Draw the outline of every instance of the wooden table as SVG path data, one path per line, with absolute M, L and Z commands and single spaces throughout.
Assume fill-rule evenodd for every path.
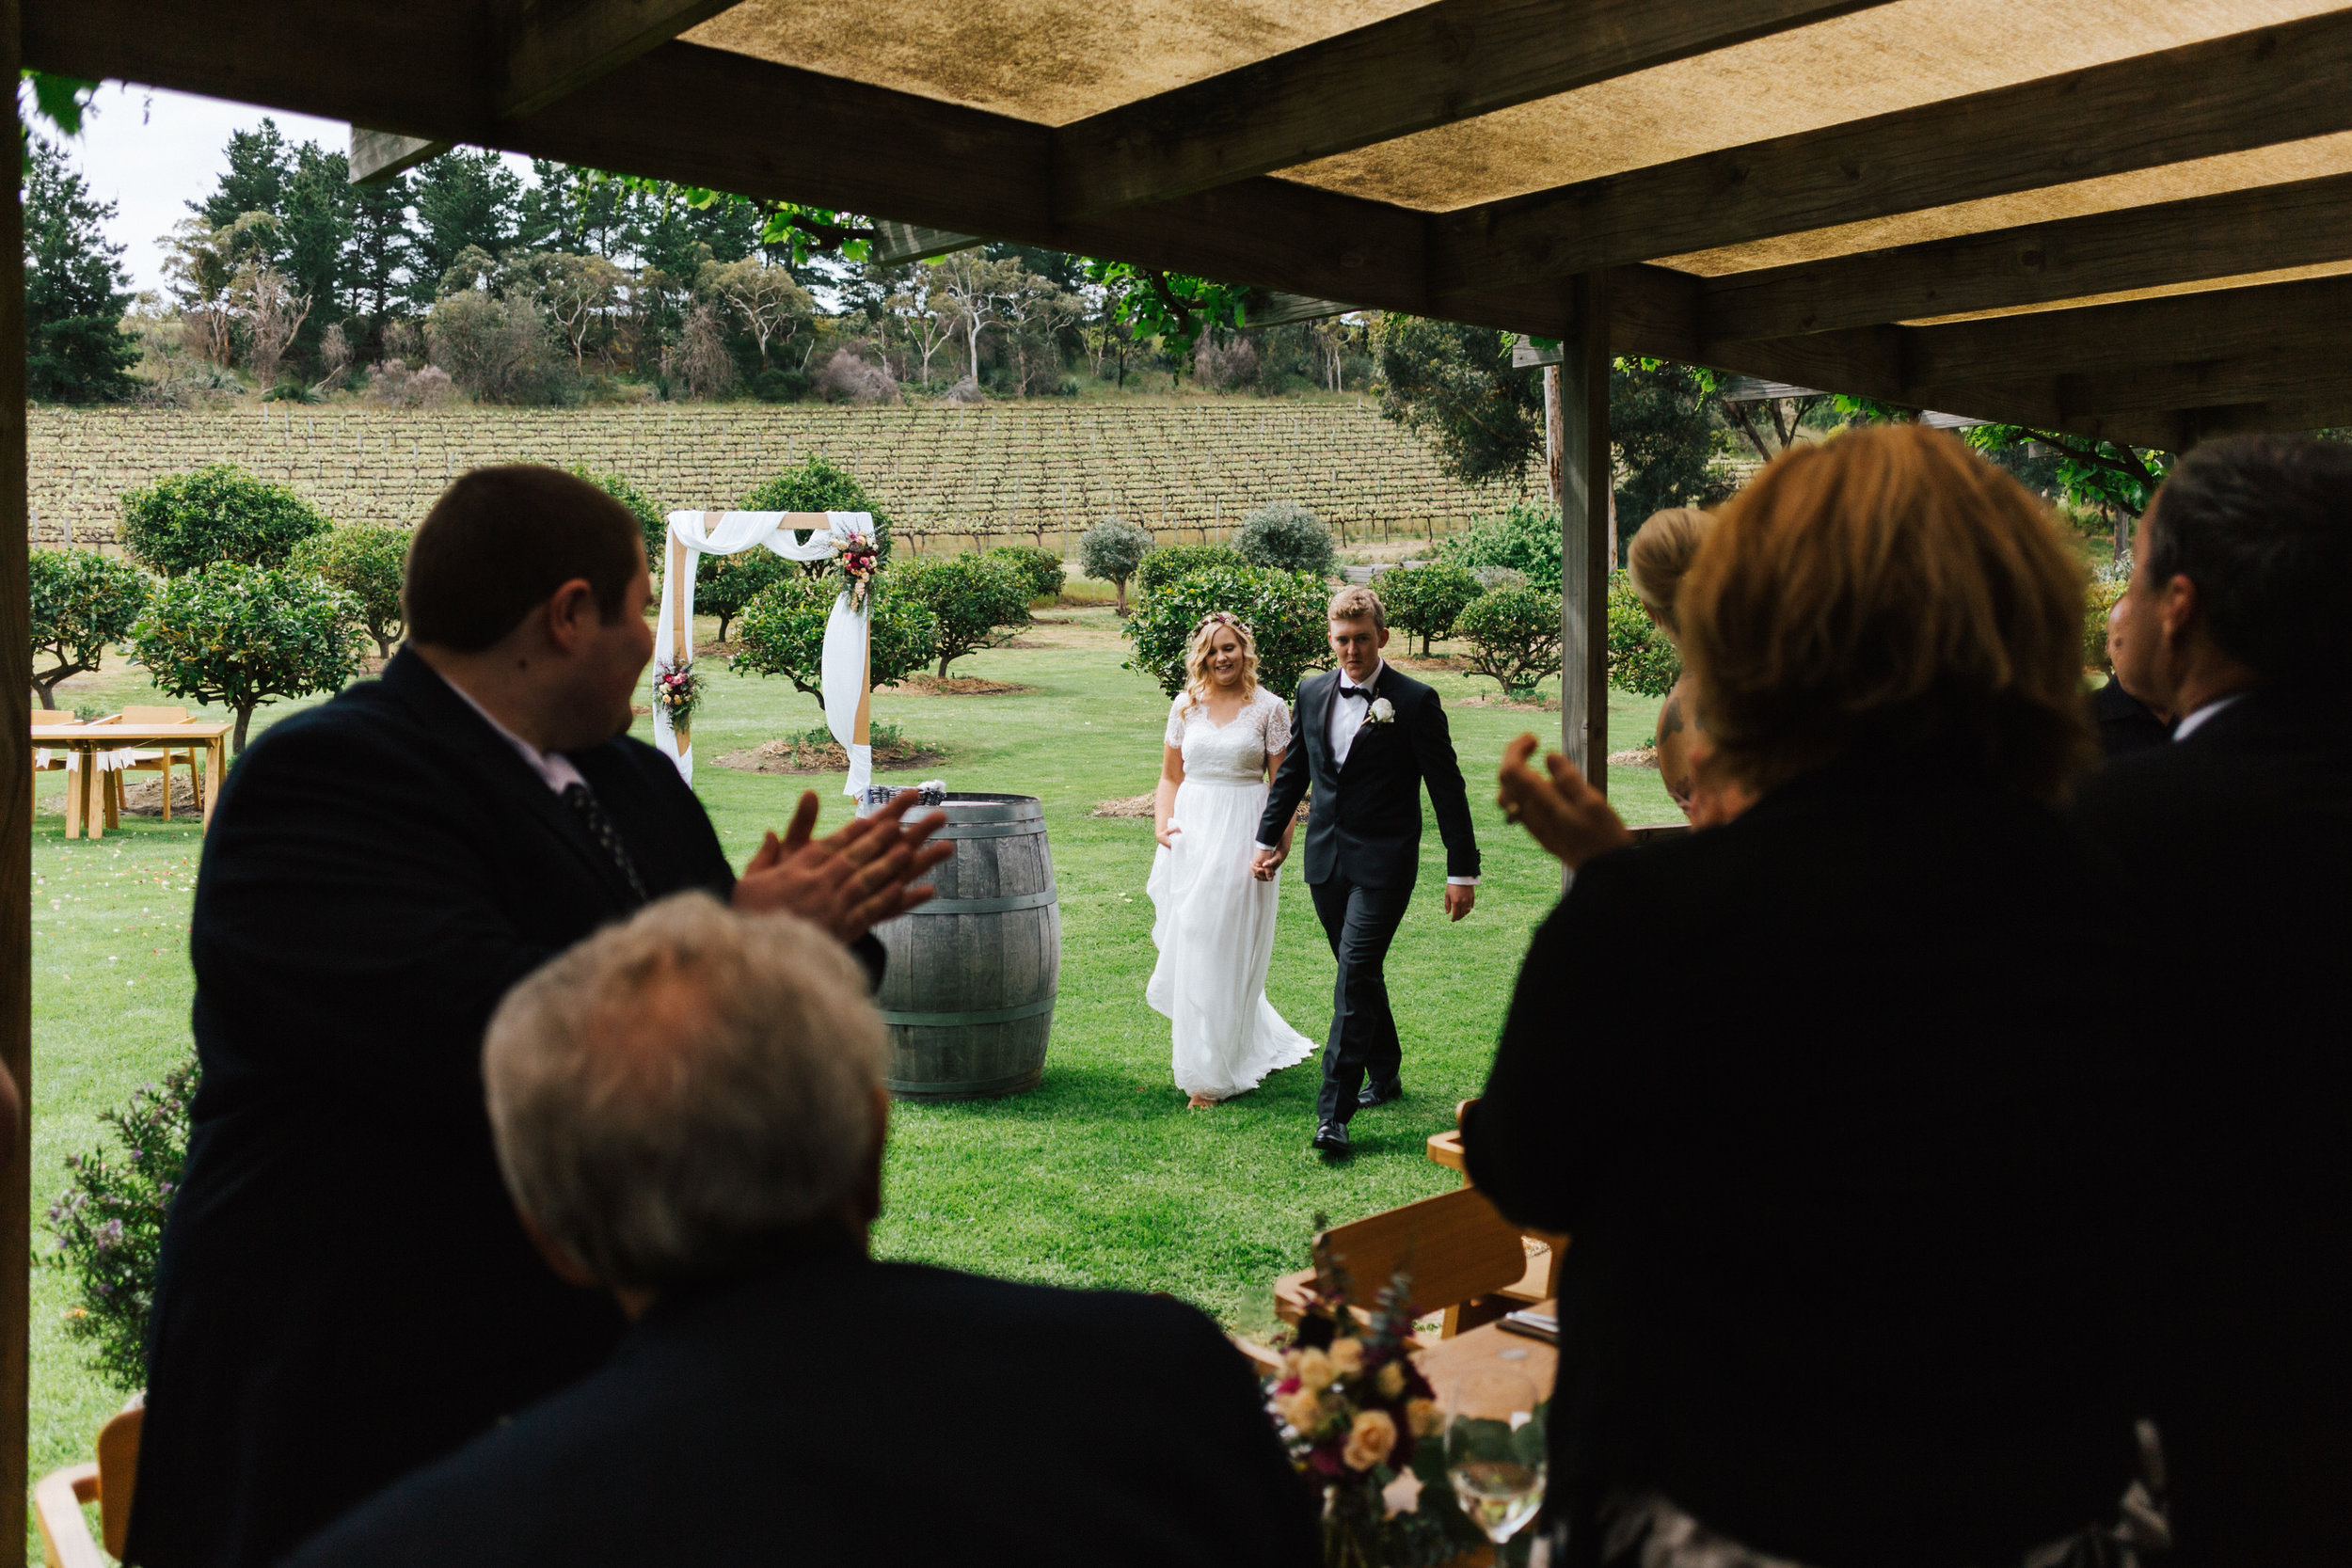
M 1507 1370 L 1526 1375 L 1534 1385 L 1539 1398 L 1549 1399 L 1557 1371 L 1557 1347 L 1544 1340 L 1503 1329 L 1499 1323 L 1490 1323 L 1465 1331 L 1453 1338 L 1426 1342 L 1414 1358 L 1423 1374 L 1441 1394 L 1448 1382 L 1472 1370 Z M 1557 1314 L 1557 1300 L 1548 1299 L 1536 1304 L 1534 1309 Z
M 232 722 L 194 721 L 169 723 L 134 723 L 113 719 L 86 723 L 35 726 L 30 731 L 32 745 L 79 752 L 79 763 L 72 771 L 68 782 L 66 837 L 103 837 L 106 799 L 97 781 L 96 753 L 102 751 L 138 748 L 183 750 L 201 747 L 205 753 L 202 780 L 202 824 L 207 830 L 226 767 L 228 737 L 234 728 Z

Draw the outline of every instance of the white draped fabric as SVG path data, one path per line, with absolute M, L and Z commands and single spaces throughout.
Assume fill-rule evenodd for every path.
M 701 554 L 732 555 L 761 546 L 793 562 L 810 562 L 830 560 L 847 539 L 872 536 L 871 515 L 866 513 L 825 513 L 822 530 L 808 526 L 820 515 L 732 511 L 671 513 L 667 518 L 670 545 L 658 622 L 655 680 L 660 669 L 691 657 L 695 568 Z M 854 796 L 870 782 L 871 756 L 866 738 L 867 667 L 870 605 L 853 607 L 846 591 L 833 606 L 823 644 L 820 677 L 828 727 L 850 759 L 845 793 Z M 653 705 L 655 742 L 691 783 L 692 772 L 691 735 L 682 748 L 666 710 L 658 700 Z

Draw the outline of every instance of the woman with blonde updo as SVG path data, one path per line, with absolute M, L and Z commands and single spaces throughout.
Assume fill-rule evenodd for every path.
M 1676 508 L 1654 513 L 1637 531 L 1628 554 L 1628 576 L 1650 620 L 1680 652 L 1681 640 L 1675 609 L 1677 589 L 1715 518 L 1696 508 Z M 1662 784 L 1687 817 L 1692 814 L 1698 733 L 1703 730 L 1687 665 L 1659 710 L 1654 747 Z
M 1276 927 L 1279 883 L 1251 877 L 1257 830 L 1272 777 L 1291 741 L 1290 708 L 1256 680 L 1257 656 L 1250 627 L 1221 610 L 1203 618 L 1186 647 L 1186 685 L 1173 702 L 1165 735 L 1163 771 L 1154 800 L 1156 850 L 1147 888 L 1155 907 L 1153 937 L 1160 955 L 1145 993 L 1150 1006 L 1171 1020 L 1173 1077 L 1195 1109 L 1255 1087 L 1266 1074 L 1309 1057 L 1315 1045 L 1286 1023 L 1263 995 Z M 1292 835 L 1286 827 L 1279 847 L 1287 854 Z

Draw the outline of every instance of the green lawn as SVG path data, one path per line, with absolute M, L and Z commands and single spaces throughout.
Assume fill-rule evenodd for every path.
M 1168 1026 L 1141 1000 L 1152 955 L 1145 881 L 1152 847 L 1148 820 L 1089 818 L 1095 803 L 1152 788 L 1167 705 L 1152 682 L 1118 667 L 1124 651 L 1107 610 L 1063 609 L 1010 646 L 971 657 L 955 671 L 1034 689 L 989 697 L 877 696 L 875 715 L 948 753 L 922 773 L 964 789 L 1033 793 L 1044 801 L 1065 928 L 1062 986 L 1043 1085 L 1024 1097 L 993 1102 L 899 1106 L 896 1115 L 881 1252 L 1025 1279 L 1174 1291 L 1239 1328 L 1268 1324 L 1272 1277 L 1299 1265 L 1316 1212 L 1343 1221 L 1445 1189 L 1456 1179 L 1423 1157 L 1423 1139 L 1452 1123 L 1454 1101 L 1478 1091 L 1526 938 L 1557 895 L 1558 868 L 1494 811 L 1492 778 L 1504 741 L 1525 729 L 1555 735 L 1557 714 L 1464 706 L 1460 699 L 1491 683 L 1427 673 L 1447 700 L 1486 861 L 1478 910 L 1451 928 L 1438 912 L 1442 853 L 1431 825 L 1417 903 L 1389 963 L 1406 1050 L 1404 1101 L 1356 1118 L 1356 1159 L 1327 1167 L 1309 1152 L 1315 1067 L 1293 1068 L 1249 1097 L 1196 1114 L 1169 1081 Z M 47 1248 L 41 1212 L 64 1183 L 63 1156 L 100 1144 L 99 1117 L 189 1052 L 186 925 L 200 837 L 193 822 L 135 819 L 97 844 L 62 838 L 62 774 L 50 774 L 33 830 L 35 1236 Z M 719 674 L 696 727 L 697 789 L 739 864 L 769 825 L 782 823 L 803 782 L 711 767 L 716 756 L 820 721 L 816 704 L 781 683 Z M 32 1364 L 34 1474 L 87 1456 L 95 1429 L 121 1400 L 89 1374 L 60 1323 L 72 1299 L 66 1278 L 45 1268 L 35 1273 Z M 1295 870 L 1286 879 L 1270 995 L 1293 1024 L 1318 1038 L 1327 1027 L 1332 960 Z M 1631 822 L 1677 819 L 1654 771 L 1617 769 L 1613 791 Z M 114 705 L 154 699 L 136 670 L 77 681 L 64 700 Z M 1613 748 L 1646 741 L 1657 704 L 1619 694 L 1612 704 Z M 837 777 L 818 777 L 829 821 L 848 815 Z

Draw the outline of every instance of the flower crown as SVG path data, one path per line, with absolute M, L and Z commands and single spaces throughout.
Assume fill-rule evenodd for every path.
M 1224 625 L 1254 638 L 1254 629 L 1227 610 L 1211 610 L 1195 627 L 1196 634 L 1213 625 Z

